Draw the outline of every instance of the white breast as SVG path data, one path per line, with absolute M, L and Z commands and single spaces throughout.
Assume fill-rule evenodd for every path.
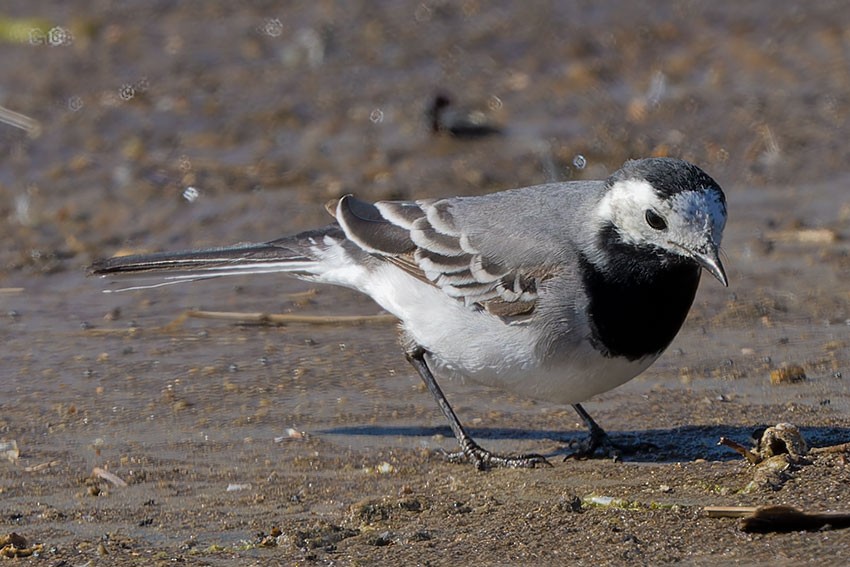
M 401 318 L 403 327 L 415 341 L 429 352 L 428 361 L 437 375 L 469 380 L 513 392 L 524 397 L 567 404 L 582 402 L 597 394 L 610 390 L 630 380 L 646 369 L 658 356 L 647 357 L 638 361 L 605 357 L 580 336 L 574 341 L 562 341 L 570 352 L 555 352 L 548 358 L 543 358 L 538 327 L 531 324 L 511 325 L 483 310 L 471 310 L 458 301 L 448 297 L 437 288 L 416 279 L 389 265 L 369 294 L 386 309 Z

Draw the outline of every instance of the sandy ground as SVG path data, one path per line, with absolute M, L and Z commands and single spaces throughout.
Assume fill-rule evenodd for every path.
M 850 471 L 844 453 L 811 455 L 770 478 L 718 441 L 721 435 L 744 444 L 758 427 L 791 421 L 816 448 L 850 441 L 849 193 L 850 14 L 841 3 L 615 2 L 534 3 L 414 2 L 193 3 L 170 9 L 148 2 L 9 2 L 0 7 L 0 105 L 38 121 L 0 127 L 4 151 L 0 167 L 0 339 L 0 534 L 19 533 L 46 565 L 535 564 L 838 564 L 850 551 L 850 532 L 841 530 L 756 534 L 741 531 L 737 520 L 708 518 L 703 507 L 790 504 L 808 511 L 850 510 Z M 315 315 L 376 315 L 376 306 L 354 293 L 270 276 L 114 294 L 108 282 L 84 277 L 86 264 L 120 250 L 147 251 L 265 240 L 327 222 L 323 201 L 351 191 L 366 199 L 472 194 L 553 180 L 603 177 L 631 156 L 672 155 L 696 161 L 727 191 L 730 219 L 724 244 L 730 289 L 706 278 L 684 329 L 666 355 L 640 378 L 585 405 L 616 439 L 653 445 L 622 460 L 562 461 L 567 440 L 584 434 L 571 409 L 529 401 L 468 384 L 443 385 L 459 414 L 482 444 L 500 451 L 545 453 L 553 468 L 479 472 L 441 459 L 455 445 L 441 415 L 396 346 L 391 323 L 273 326 L 177 317 L 188 309 Z M 505 134 L 475 141 L 430 137 L 422 113 L 438 89 L 489 110 Z M 770 373 L 788 365 L 802 366 L 806 380 L 773 386 Z

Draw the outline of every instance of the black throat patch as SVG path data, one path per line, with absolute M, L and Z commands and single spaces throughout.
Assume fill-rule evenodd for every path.
M 618 246 L 605 272 L 601 271 L 585 257 L 581 257 L 583 281 L 589 300 L 588 316 L 591 332 L 590 340 L 592 345 L 607 357 L 623 357 L 634 360 L 659 353 L 670 344 L 684 322 L 695 296 L 700 277 L 700 268 L 696 263 L 684 261 L 665 263 L 655 251 L 628 246 Z

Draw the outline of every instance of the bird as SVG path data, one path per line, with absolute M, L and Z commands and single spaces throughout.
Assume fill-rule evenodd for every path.
M 727 218 L 726 198 L 719 184 L 695 164 L 674 158 L 658 157 L 630 160 L 604 180 L 581 180 L 544 184 L 475 196 L 368 202 L 346 195 L 325 206 L 335 219 L 326 226 L 272 241 L 194 250 L 113 257 L 92 263 L 89 273 L 104 276 L 156 271 L 162 285 L 233 275 L 287 273 L 307 281 L 346 287 L 362 292 L 398 319 L 402 351 L 432 394 L 456 438 L 460 450 L 448 453 L 449 460 L 470 462 L 477 468 L 545 466 L 549 460 L 538 454 L 503 455 L 487 450 L 470 437 L 435 378 L 465 379 L 533 399 L 572 405 L 590 432 L 579 448 L 587 456 L 612 441 L 581 404 L 594 396 L 620 386 L 646 370 L 670 344 L 685 321 L 696 294 L 703 270 L 728 287 L 720 246 Z
M 490 117 L 482 110 L 459 107 L 454 107 L 452 98 L 447 93 L 438 93 L 434 97 L 425 114 L 430 126 L 432 134 L 437 135 L 445 133 L 453 137 L 463 139 L 475 139 L 503 133 L 502 128 L 498 125 L 491 121 Z

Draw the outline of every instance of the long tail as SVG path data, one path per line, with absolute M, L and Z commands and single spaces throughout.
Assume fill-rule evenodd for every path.
M 206 279 L 236 275 L 290 272 L 297 276 L 307 277 L 315 271 L 317 264 L 316 252 L 329 238 L 338 242 L 346 240 L 344 234 L 337 224 L 333 224 L 326 227 L 266 243 L 251 243 L 222 247 L 138 255 L 120 256 L 96 261 L 88 269 L 90 275 L 111 276 L 154 276 L 159 281 L 109 291 L 121 291 L 151 288 Z

